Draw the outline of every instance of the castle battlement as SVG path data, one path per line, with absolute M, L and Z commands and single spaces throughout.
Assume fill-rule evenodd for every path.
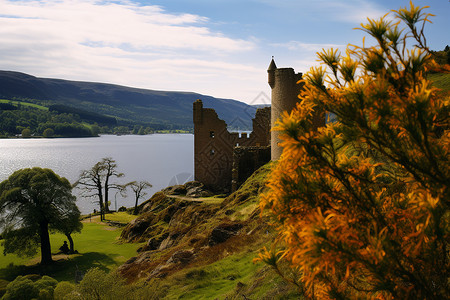
M 293 68 L 277 68 L 273 58 L 268 69 L 268 82 L 272 89 L 271 107 L 258 109 L 252 122 L 253 130 L 250 134 L 233 132 L 228 131 L 226 122 L 220 119 L 214 109 L 204 108 L 201 100 L 196 100 L 193 104 L 194 136 L 194 164 L 195 180 L 200 181 L 212 190 L 228 191 L 235 190 L 258 168 L 271 160 L 278 160 L 282 152 L 278 131 L 271 131 L 271 125 L 281 118 L 283 111 L 291 112 L 296 106 L 299 101 L 299 95 L 303 87 L 298 81 L 302 79 L 302 73 L 295 73 Z M 316 127 L 324 125 L 325 121 L 323 114 L 316 114 L 313 118 L 313 123 Z

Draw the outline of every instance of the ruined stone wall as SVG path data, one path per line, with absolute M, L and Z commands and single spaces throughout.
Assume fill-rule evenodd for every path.
M 201 100 L 196 100 L 193 105 L 194 133 L 194 170 L 195 180 L 200 181 L 211 190 L 228 192 L 231 190 L 233 155 L 233 151 L 236 146 L 267 146 L 270 142 L 270 108 L 258 109 L 253 120 L 253 126 L 254 130 L 249 135 L 246 133 L 232 133 L 228 132 L 226 122 L 220 119 L 214 109 L 204 108 Z
M 272 89 L 271 107 L 258 109 L 253 120 L 253 131 L 249 134 L 230 133 L 227 129 L 227 124 L 219 118 L 214 110 L 209 108 L 204 108 L 201 100 L 195 101 L 193 114 L 194 122 L 194 164 L 195 180 L 202 182 L 211 190 L 228 192 L 240 186 L 251 173 L 268 161 L 266 155 L 270 144 L 271 160 L 278 160 L 283 150 L 279 145 L 280 141 L 278 131 L 271 131 L 271 125 L 281 118 L 284 111 L 290 113 L 300 100 L 299 95 L 303 86 L 297 82 L 302 79 L 302 73 L 295 73 L 292 68 L 277 68 L 273 58 L 268 69 L 268 82 Z M 318 112 L 312 117 L 313 128 L 325 125 L 325 117 L 323 113 Z
M 247 147 L 234 147 L 233 158 L 232 181 L 232 192 L 236 191 L 245 181 L 248 178 L 258 169 L 264 165 L 271 160 L 271 146 L 251 146 Z

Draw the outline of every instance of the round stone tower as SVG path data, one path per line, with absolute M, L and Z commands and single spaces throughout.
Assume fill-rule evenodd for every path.
M 271 98 L 271 124 L 272 128 L 276 124 L 277 120 L 281 119 L 281 116 L 284 111 L 291 112 L 299 100 L 298 96 L 301 90 L 302 85 L 296 83 L 302 79 L 302 73 L 295 73 L 293 68 L 277 68 L 273 57 L 268 69 L 268 83 L 272 89 Z M 274 161 L 279 159 L 283 148 L 278 145 L 281 141 L 279 138 L 279 132 L 275 131 L 271 131 L 271 160 Z

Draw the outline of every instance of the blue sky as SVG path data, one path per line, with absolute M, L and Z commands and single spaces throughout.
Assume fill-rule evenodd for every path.
M 223 98 L 232 98 L 248 103 L 263 103 L 268 101 L 263 95 L 270 95 L 266 71 L 273 54 L 279 67 L 293 67 L 296 72 L 304 72 L 317 63 L 315 53 L 323 48 L 338 47 L 343 50 L 348 43 L 361 44 L 363 32 L 355 29 L 368 17 L 377 18 L 390 10 L 409 5 L 409 1 L 403 0 L 380 1 L 366 0 L 199 0 L 116 1 L 76 0 L 46 0 L 22 1 L 0 0 L 0 69 L 25 72 L 40 77 L 60 78 L 74 80 L 105 82 L 158 90 L 192 91 Z M 446 0 L 415 0 L 414 5 L 431 6 L 427 11 L 436 15 L 426 27 L 426 35 L 431 49 L 442 50 L 450 41 L 450 2 Z

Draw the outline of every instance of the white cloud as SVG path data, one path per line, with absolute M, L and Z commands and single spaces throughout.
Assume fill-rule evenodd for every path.
M 325 48 L 325 49 L 332 48 L 345 48 L 345 45 L 331 44 L 319 44 L 305 43 L 298 41 L 290 41 L 286 43 L 279 43 L 271 44 L 271 46 L 276 47 L 280 47 L 285 48 L 291 51 L 301 50 L 308 51 L 316 51 L 314 52 L 320 51 Z
M 377 19 L 384 15 L 387 11 L 378 6 L 375 1 L 362 0 L 334 1 L 326 0 L 324 1 L 320 1 L 319 3 L 322 9 L 326 9 L 334 19 L 345 22 L 361 24 L 359 23 L 366 23 L 367 18 Z
M 249 78 L 260 70 L 235 61 L 231 62 L 230 57 L 235 54 L 248 52 L 256 47 L 255 42 L 232 38 L 211 30 L 208 26 L 209 18 L 191 14 L 174 14 L 167 12 L 158 6 L 141 6 L 129 1 L 60 0 L 20 1 L 0 0 L 0 69 L 26 72 L 36 76 L 79 80 L 108 82 L 138 87 L 158 89 L 196 91 L 222 97 L 239 97 L 239 91 L 233 91 L 231 83 L 223 84 L 223 79 L 236 82 L 236 73 Z
M 378 18 L 385 14 L 386 10 L 378 5 L 377 1 L 371 0 L 288 0 L 280 1 L 278 0 L 257 0 L 260 2 L 273 7 L 283 10 L 288 13 L 294 11 L 300 15 L 299 17 L 316 17 L 321 19 L 325 22 L 332 21 L 338 21 L 353 24 L 358 24 L 367 20 L 367 17 L 374 18 Z

